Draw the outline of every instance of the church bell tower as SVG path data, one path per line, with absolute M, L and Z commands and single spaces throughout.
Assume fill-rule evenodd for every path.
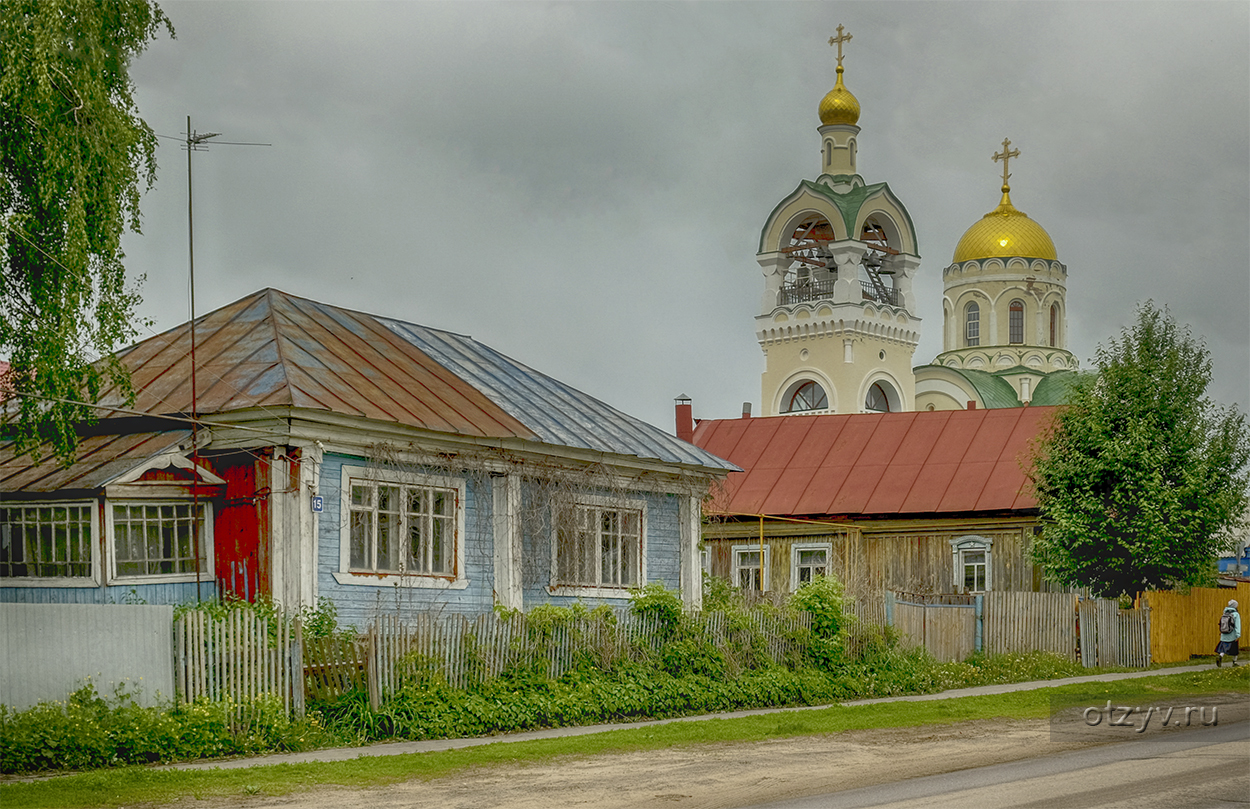
M 836 85 L 820 102 L 821 172 L 815 180 L 804 180 L 772 210 L 762 230 L 756 258 L 764 274 L 764 290 L 755 333 L 767 360 L 762 379 L 761 415 L 910 411 L 915 407 L 915 383 L 911 365 L 920 329 L 912 283 L 920 262 L 911 216 L 886 183 L 866 184 L 857 167 L 860 103 L 844 84 L 843 46 L 853 38 L 840 24 L 828 43 L 837 48 Z

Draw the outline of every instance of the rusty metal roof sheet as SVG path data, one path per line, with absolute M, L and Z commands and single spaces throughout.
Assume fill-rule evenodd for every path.
M 468 337 L 344 309 L 267 288 L 196 319 L 197 410 L 203 414 L 272 407 L 306 408 L 368 418 L 447 433 L 494 438 L 515 438 L 721 470 L 737 469 L 721 459 L 515 361 Z M 191 411 L 190 328 L 185 324 L 122 351 L 118 357 L 129 370 L 137 398 L 131 409 L 154 415 L 186 414 Z M 125 402 L 119 390 L 107 389 L 100 403 L 121 409 Z
M 45 449 L 40 463 L 32 465 L 28 456 L 16 456 L 14 441 L 0 442 L 0 489 L 4 500 L 13 500 L 13 493 L 42 493 L 60 491 L 91 491 L 101 488 L 156 456 L 189 445 L 191 430 L 170 431 L 88 436 L 81 439 L 75 461 L 68 467 L 61 466 Z
M 724 492 L 712 509 L 729 514 L 787 516 L 859 516 L 945 514 L 1016 511 L 1036 508 L 1021 461 L 1030 440 L 1044 428 L 1056 407 L 1030 407 L 987 410 L 773 417 L 701 421 L 695 428 L 694 443 L 738 465 L 743 471 L 730 474 Z

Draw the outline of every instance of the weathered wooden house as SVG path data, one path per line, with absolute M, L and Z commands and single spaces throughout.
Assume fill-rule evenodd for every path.
M 254 600 L 259 594 L 298 608 L 328 597 L 346 623 L 362 624 L 379 611 L 473 613 L 575 599 L 622 604 L 630 588 L 659 580 L 695 604 L 702 594 L 698 546 L 701 499 L 710 484 L 736 467 L 462 335 L 344 309 L 265 289 L 204 316 L 120 352 L 137 396 L 129 406 L 117 389 L 104 392 L 98 424 L 85 429 L 76 462 L 67 467 L 15 455 L 13 443 L 0 441 L 0 602 L 108 603 L 132 599 L 162 605 L 225 596 Z
M 1028 487 L 1025 467 L 1029 442 L 1041 432 L 1055 407 L 1040 407 L 705 420 L 684 428 L 689 411 L 679 407 L 678 434 L 689 428 L 694 444 L 739 466 L 705 507 L 704 560 L 706 571 L 744 588 L 787 592 L 817 574 L 834 574 L 855 594 L 894 591 L 931 594 L 1050 589 L 1026 554 L 1038 525 L 1037 504 Z

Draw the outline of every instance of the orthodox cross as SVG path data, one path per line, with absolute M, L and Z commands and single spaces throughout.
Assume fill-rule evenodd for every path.
M 841 68 L 843 58 L 842 47 L 843 43 L 848 42 L 852 39 L 852 35 L 848 33 L 844 33 L 844 26 L 840 23 L 836 28 L 838 35 L 829 39 L 829 45 L 832 46 L 836 45 L 838 49 L 837 62 L 839 68 Z
M 1019 157 L 1021 152 L 1017 149 L 1009 150 L 1010 142 L 1008 138 L 1003 141 L 1003 152 L 993 154 L 993 160 L 997 162 L 1002 159 L 1003 165 L 1003 188 L 1006 192 L 1008 185 L 1008 179 L 1010 175 L 1008 172 L 1008 164 L 1010 159 Z

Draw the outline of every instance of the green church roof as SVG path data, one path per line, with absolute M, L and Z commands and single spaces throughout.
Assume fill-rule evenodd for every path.
M 1040 379 L 1033 391 L 1030 406 L 1049 406 L 1066 404 L 1074 385 L 1081 375 L 1074 371 L 1064 370 L 1041 374 L 1036 370 L 1020 365 L 1001 370 L 989 372 L 977 369 L 957 368 L 941 365 L 931 365 L 915 368 L 919 371 L 926 367 L 938 368 L 963 377 L 981 399 L 982 406 L 988 409 L 1018 407 L 1022 405 L 1012 384 L 1007 381 L 1007 377 L 1023 374 L 1040 375 Z
M 796 190 L 805 189 L 830 201 L 840 211 L 846 231 L 852 239 L 857 238 L 859 234 L 855 233 L 855 226 L 860 210 L 868 199 L 883 191 L 895 200 L 906 219 L 906 224 L 917 255 L 919 255 L 919 247 L 914 225 L 909 213 L 885 182 L 868 185 L 853 185 L 850 190 L 843 192 L 837 191 L 821 182 L 806 180 L 802 180 Z M 788 197 L 776 206 L 768 218 L 761 233 L 759 249 L 763 249 L 765 237 L 776 213 L 795 194 L 791 193 Z M 860 175 L 840 175 L 832 178 L 836 180 L 850 180 Z
M 961 375 L 971 384 L 981 399 L 983 406 L 988 409 L 1019 407 L 1021 403 L 1012 385 L 999 374 L 973 369 L 958 369 L 949 367 L 945 369 Z
M 1031 405 L 1058 405 L 1067 403 L 1073 388 L 1078 381 L 1081 375 L 1075 371 L 1054 371 L 1041 379 L 1034 390 Z

